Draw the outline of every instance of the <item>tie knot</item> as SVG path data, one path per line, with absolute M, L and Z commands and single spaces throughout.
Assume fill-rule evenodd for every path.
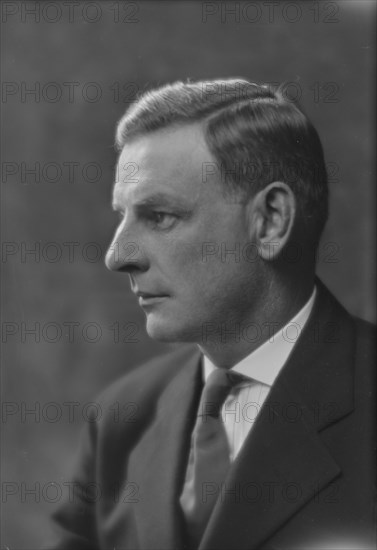
M 204 386 L 200 403 L 198 416 L 205 416 L 218 417 L 223 403 L 233 387 L 244 380 L 243 376 L 237 373 L 221 368 L 216 368 L 209 376 Z

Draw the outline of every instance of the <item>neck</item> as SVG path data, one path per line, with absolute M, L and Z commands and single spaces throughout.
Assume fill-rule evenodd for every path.
M 251 306 L 250 315 L 245 319 L 221 323 L 216 333 L 212 333 L 197 343 L 201 351 L 215 365 L 220 368 L 231 368 L 248 355 L 253 352 L 282 328 L 299 312 L 309 299 L 313 291 L 314 285 L 314 276 L 304 284 L 287 284 L 271 285 L 267 297 L 262 302 L 262 307 L 255 309 Z

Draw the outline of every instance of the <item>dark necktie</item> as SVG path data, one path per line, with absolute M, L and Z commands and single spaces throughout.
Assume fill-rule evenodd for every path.
M 221 408 L 232 387 L 242 381 L 243 377 L 225 369 L 218 368 L 211 373 L 204 386 L 199 406 L 197 419 L 193 433 L 193 452 L 190 457 L 193 474 L 185 485 L 180 501 L 186 521 L 187 530 L 190 540 L 190 544 L 194 547 L 198 546 L 206 527 L 217 499 L 221 492 L 221 485 L 224 481 L 230 466 L 229 449 L 226 433 L 221 416 Z

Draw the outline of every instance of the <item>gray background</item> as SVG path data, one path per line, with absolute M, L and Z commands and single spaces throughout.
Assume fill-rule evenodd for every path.
M 352 313 L 373 321 L 375 317 L 374 282 L 374 140 L 372 121 L 374 117 L 374 2 L 344 2 L 282 2 L 274 8 L 271 3 L 129 2 L 80 2 L 71 15 L 63 2 L 9 2 L 3 10 L 2 28 L 3 130 L 2 150 L 3 386 L 3 483 L 7 483 L 3 507 L 2 548 L 30 549 L 38 547 L 49 531 L 48 515 L 58 503 L 60 493 L 66 495 L 70 467 L 79 432 L 95 395 L 107 384 L 145 358 L 167 348 L 148 339 L 143 330 L 143 314 L 129 290 L 127 277 L 105 271 L 102 259 L 95 260 L 96 251 L 105 250 L 118 220 L 109 207 L 115 155 L 113 148 L 115 124 L 137 91 L 179 79 L 206 79 L 240 76 L 259 82 L 291 81 L 290 91 L 301 94 L 301 102 L 320 133 L 331 170 L 331 216 L 320 247 L 318 274 Z M 24 170 L 40 164 L 40 181 Z M 24 255 L 23 250 L 40 245 L 40 256 Z M 39 8 L 40 20 L 25 12 L 25 6 Z M 40 339 L 24 330 L 35 327 L 40 323 Z M 137 323 L 137 342 L 129 342 L 134 325 L 128 323 Z M 22 92 L 40 84 L 36 96 Z M 74 176 L 69 173 L 67 163 L 77 163 Z M 76 323 L 75 334 L 70 336 L 67 323 Z M 77 402 L 70 418 L 67 402 Z M 115 341 L 116 322 L 120 328 L 120 342 Z M 76 243 L 72 258 L 67 243 Z M 88 162 L 100 167 L 100 174 Z M 36 494 L 24 493 L 34 487 Z

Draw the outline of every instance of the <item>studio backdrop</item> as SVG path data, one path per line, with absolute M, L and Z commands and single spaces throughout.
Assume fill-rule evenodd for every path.
M 168 346 L 149 340 L 144 329 L 144 316 L 129 288 L 128 277 L 105 270 L 104 255 L 118 220 L 110 205 L 116 158 L 114 135 L 116 123 L 141 92 L 172 81 L 239 77 L 270 84 L 286 82 L 289 96 L 299 100 L 316 127 L 323 142 L 330 183 L 330 217 L 318 251 L 318 275 L 350 312 L 372 322 L 375 318 L 374 282 L 375 278 L 374 251 L 375 189 L 374 158 L 374 2 L 122 2 L 58 2 L 2 2 L 2 184 L 2 379 L 3 385 L 2 450 L 3 527 L 2 548 L 29 550 L 37 548 L 49 534 L 49 515 L 71 491 L 69 474 L 81 427 L 93 412 L 101 416 L 95 397 L 107 384 L 148 357 L 162 353 Z

